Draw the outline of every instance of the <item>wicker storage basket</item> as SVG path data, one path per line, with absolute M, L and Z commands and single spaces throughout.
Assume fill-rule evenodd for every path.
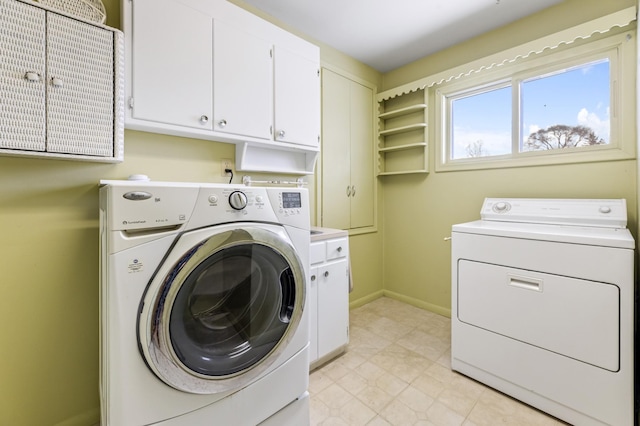
M 35 2 L 55 10 L 62 12 L 66 14 L 93 22 L 104 24 L 106 20 L 106 11 L 103 4 L 100 0 L 32 0 Z

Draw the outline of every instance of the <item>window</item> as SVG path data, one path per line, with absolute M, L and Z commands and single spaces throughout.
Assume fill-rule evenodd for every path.
M 633 122 L 635 118 L 634 86 L 635 70 L 634 52 L 625 33 L 594 41 L 586 42 L 577 47 L 566 47 L 561 51 L 520 60 L 479 72 L 450 83 L 441 84 L 436 90 L 436 138 L 441 142 L 438 147 L 436 170 L 470 169 L 633 158 L 635 154 Z M 628 111 L 622 120 L 616 112 L 620 110 Z

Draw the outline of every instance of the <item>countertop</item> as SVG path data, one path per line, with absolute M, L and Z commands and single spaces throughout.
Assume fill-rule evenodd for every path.
M 310 237 L 312 242 L 335 238 L 344 237 L 348 237 L 348 231 L 339 229 L 326 228 L 311 226 L 311 235 Z

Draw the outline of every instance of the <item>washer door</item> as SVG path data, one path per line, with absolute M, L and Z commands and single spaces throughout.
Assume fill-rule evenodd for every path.
M 141 350 L 149 367 L 164 382 L 177 389 L 188 392 L 206 394 L 239 389 L 265 371 L 278 357 L 293 335 L 301 318 L 305 297 L 305 275 L 303 266 L 282 226 L 235 224 L 191 232 L 181 235 L 146 290 L 138 322 L 138 333 Z

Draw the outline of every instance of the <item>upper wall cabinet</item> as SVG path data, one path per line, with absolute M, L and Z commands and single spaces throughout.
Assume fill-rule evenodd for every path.
M 123 74 L 121 70 L 123 55 L 123 35 L 116 30 L 61 14 L 32 3 L 13 0 L 0 0 L 0 100 L 0 154 L 108 162 L 123 161 Z
M 320 79 L 320 71 L 318 62 L 296 54 L 282 46 L 276 46 L 275 53 L 275 66 L 275 137 L 277 141 L 293 143 L 315 147 L 319 146 L 320 130 L 321 103 L 319 83 Z
M 214 87 L 214 130 L 221 132 L 270 140 L 273 133 L 273 92 L 272 88 L 273 74 L 272 45 L 267 41 L 217 19 L 214 24 L 214 71 L 213 75 Z
M 213 42 L 212 35 L 213 21 L 209 16 L 180 3 L 171 1 L 136 0 L 123 4 L 123 8 L 133 8 L 132 21 L 126 35 L 129 46 L 127 63 L 128 87 L 127 127 L 134 123 L 154 123 L 206 130 L 212 130 L 211 118 L 213 114 L 212 93 L 212 82 Z M 135 28 L 135 37 L 131 36 L 131 28 Z M 130 52 L 134 52 L 133 61 Z
M 312 174 L 319 151 L 320 108 L 319 48 L 224 0 L 125 0 L 122 4 L 125 33 L 128 48 L 126 128 L 232 143 L 236 143 L 236 166 L 237 170 Z

